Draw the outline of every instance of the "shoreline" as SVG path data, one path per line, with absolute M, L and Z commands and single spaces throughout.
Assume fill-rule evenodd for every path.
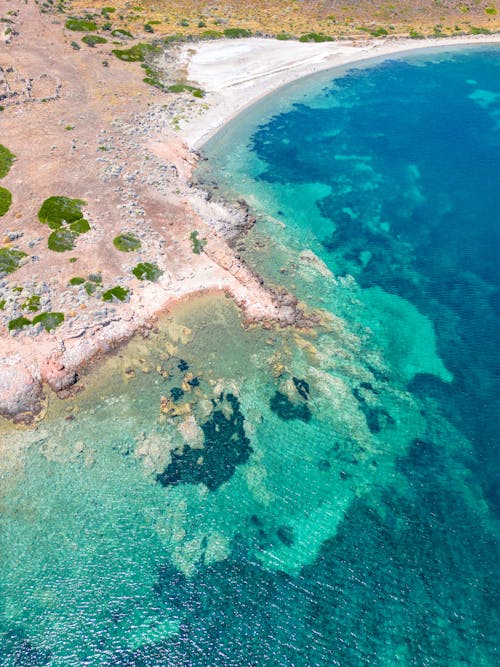
M 446 47 L 458 48 L 467 46 L 500 45 L 500 34 L 490 34 L 416 40 L 408 38 L 378 39 L 368 40 L 360 44 L 353 42 L 339 41 L 316 43 L 304 43 L 263 38 L 229 39 L 200 43 L 183 47 L 181 51 L 180 60 L 186 67 L 189 79 L 201 86 L 206 92 L 206 100 L 210 107 L 202 118 L 195 119 L 187 126 L 181 129 L 180 135 L 191 150 L 198 150 L 229 122 L 262 99 L 293 83 L 318 73 L 358 63 L 363 63 L 393 55 L 403 56 L 417 51 L 430 50 L 440 51 Z
M 78 272 L 93 272 L 96 256 L 101 262 L 103 279 L 132 287 L 129 301 L 104 305 L 66 288 L 71 273 L 64 253 L 48 253 L 52 264 L 44 267 L 42 248 L 12 275 L 12 284 L 35 285 L 35 276 L 49 295 L 45 298 L 54 310 L 71 310 L 62 326 L 51 334 L 29 327 L 12 336 L 5 327 L 0 337 L 0 416 L 30 425 L 43 417 L 47 386 L 62 399 L 78 388 L 79 370 L 149 327 L 160 315 L 180 301 L 201 293 L 229 292 L 247 323 L 258 322 L 266 326 L 307 326 L 309 322 L 292 294 L 266 285 L 231 249 L 231 232 L 243 233 L 253 223 L 246 207 L 211 200 L 210 195 L 190 182 L 196 163 L 196 149 L 244 109 L 286 85 L 314 73 L 386 55 L 428 48 L 482 44 L 500 44 L 500 35 L 430 40 L 416 44 L 414 40 L 372 41 L 355 46 L 341 42 L 310 44 L 255 38 L 200 43 L 181 48 L 176 64 L 187 67 L 188 77 L 206 89 L 205 112 L 188 104 L 187 119 L 176 132 L 168 123 L 185 101 L 165 103 L 165 94 L 143 85 L 140 71 L 132 64 L 114 62 L 107 70 L 96 72 L 93 49 L 75 58 L 63 33 L 39 13 L 34 3 L 26 5 L 16 1 L 20 11 L 19 34 L 5 55 L 26 61 L 25 66 L 46 76 L 44 47 L 27 49 L 41 28 L 46 42 L 52 39 L 49 72 L 59 82 L 58 97 L 46 105 L 15 103 L 7 112 L 5 142 L 18 157 L 4 183 L 12 189 L 15 201 L 26 201 L 3 218 L 4 229 L 16 229 L 16 218 L 31 220 L 19 236 L 41 233 L 32 181 L 45 196 L 62 193 L 91 200 L 87 213 L 95 238 L 83 239 Z M 130 257 L 104 246 L 105 234 L 124 229 L 141 233 L 145 252 L 136 259 L 154 259 L 164 271 L 160 280 L 146 284 L 130 276 Z M 76 138 L 69 137 L 60 117 L 73 120 L 83 107 L 87 114 Z M 23 154 L 25 139 L 23 129 L 30 120 L 36 149 L 30 163 Z M 87 147 L 96 137 L 98 130 L 112 153 L 93 157 Z M 195 228 L 208 243 L 201 254 L 194 254 L 188 236 Z M 65 141 L 68 148 L 63 161 L 56 151 Z M 7 308 L 22 314 L 11 296 Z M 45 128 L 58 124 L 52 135 Z M 87 189 L 81 192 L 82 179 Z

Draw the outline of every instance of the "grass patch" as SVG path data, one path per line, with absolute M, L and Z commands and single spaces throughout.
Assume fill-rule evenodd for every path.
M 189 237 L 192 245 L 192 250 L 194 254 L 200 255 L 205 246 L 207 242 L 205 238 L 201 239 L 200 240 L 198 231 L 192 231 Z
M 130 252 L 139 250 L 141 247 L 141 241 L 134 235 L 130 233 L 125 233 L 127 234 L 122 234 L 116 237 L 113 241 L 114 246 L 119 250 L 123 252 Z
M 171 85 L 166 88 L 167 92 L 176 93 L 181 93 L 186 92 L 191 93 L 195 97 L 200 98 L 204 97 L 205 94 L 203 90 L 199 88 L 185 84 L 179 84 L 175 84 Z
M 23 316 L 20 317 L 16 318 L 15 318 L 8 323 L 8 330 L 10 331 L 19 330 L 26 326 L 31 325 L 31 321 L 27 318 Z
M 91 32 L 97 30 L 98 28 L 97 24 L 93 21 L 84 19 L 76 18 L 68 18 L 65 24 L 66 28 L 73 31 L 87 32 Z
M 482 27 L 470 26 L 470 34 L 475 35 L 480 35 L 482 34 L 487 35 L 491 34 L 491 30 Z
M 33 318 L 32 324 L 42 323 L 42 324 L 46 331 L 50 332 L 59 326 L 64 320 L 64 314 L 60 312 L 44 312 L 46 313 L 41 313 Z
M 123 302 L 127 300 L 130 290 L 126 288 L 120 286 L 116 286 L 106 291 L 102 295 L 102 299 L 107 302 L 118 301 Z
M 230 39 L 239 38 L 251 37 L 252 33 L 250 30 L 242 28 L 229 28 L 225 30 L 224 29 L 223 33 L 226 38 L 232 38 Z
M 21 260 L 28 255 L 22 251 L 9 248 L 0 248 L 0 274 L 9 274 L 19 268 Z
M 95 47 L 96 45 L 103 44 L 107 43 L 107 39 L 98 35 L 86 35 L 82 38 L 82 42 L 84 42 L 87 46 L 91 47 Z
M 135 277 L 140 280 L 144 280 L 155 281 L 162 275 L 163 271 L 155 264 L 144 262 L 138 264 L 132 271 Z
M 12 201 L 12 195 L 10 191 L 5 188 L 0 187 L 0 217 L 2 217 L 9 209 L 11 205 Z
M 48 248 L 53 251 L 58 252 L 62 252 L 74 249 L 74 244 L 78 236 L 78 234 L 66 228 L 54 230 L 48 237 Z
M 15 159 L 15 155 L 8 150 L 4 145 L 0 144 L 0 178 L 4 177 L 9 173 L 11 166 Z
M 72 223 L 84 217 L 81 208 L 86 202 L 79 199 L 73 199 L 62 196 L 54 196 L 45 200 L 38 212 L 38 217 L 39 221 L 47 225 L 54 230 L 60 229 L 64 223 Z

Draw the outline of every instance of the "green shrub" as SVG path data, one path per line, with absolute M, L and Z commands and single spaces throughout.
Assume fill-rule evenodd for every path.
M 115 8 L 111 6 L 106 6 L 101 9 L 101 13 L 112 13 L 116 12 L 116 8 Z
M 18 250 L 10 248 L 0 248 L 0 275 L 5 274 L 9 274 L 19 268 L 20 263 L 23 258 L 27 256 L 25 252 Z
M 144 25 L 144 31 L 150 33 L 154 33 L 154 29 L 152 25 L 149 23 L 145 24 Z
M 128 31 L 124 29 L 119 28 L 117 29 L 116 29 L 111 32 L 112 36 L 120 37 L 121 36 L 131 38 L 133 38 L 133 35 Z
M 41 322 L 46 331 L 50 332 L 59 326 L 64 320 L 64 314 L 60 312 L 44 312 L 46 313 L 41 313 L 33 318 L 32 324 L 34 325 Z
M 128 62 L 144 62 L 147 55 L 151 54 L 158 53 L 160 49 L 159 47 L 143 43 L 139 43 L 127 49 L 114 49 L 112 52 L 115 56 L 121 60 Z
M 489 15 L 496 15 L 498 12 L 496 8 L 492 6 L 485 8 L 485 13 Z
M 388 30 L 382 27 L 379 27 L 375 29 L 370 31 L 370 34 L 374 37 L 376 37 L 385 36 L 389 34 Z
M 199 88 L 185 84 L 179 84 L 174 84 L 167 87 L 166 90 L 169 92 L 176 93 L 189 92 L 194 96 L 200 98 L 204 97 L 205 94 L 203 90 Z
M 8 173 L 11 167 L 11 166 L 15 159 L 15 155 L 9 151 L 6 147 L 0 144 L 0 178 L 5 177 Z
M 38 212 L 38 218 L 42 223 L 47 224 L 51 229 L 56 230 L 62 227 L 64 223 L 71 223 L 84 217 L 80 207 L 86 205 L 85 201 L 78 199 L 73 199 L 63 196 L 52 196 L 45 200 Z
M 200 38 L 209 40 L 212 39 L 219 39 L 223 37 L 224 36 L 222 32 L 214 30 L 209 29 L 204 31 L 200 34 Z
M 38 295 L 32 295 L 22 304 L 21 308 L 24 310 L 28 310 L 32 312 L 36 312 L 40 306 L 41 297 Z
M 130 289 L 124 288 L 119 286 L 115 286 L 102 294 L 102 300 L 109 302 L 116 300 L 122 302 L 126 301 L 128 297 Z
M 0 302 L 0 311 L 3 311 L 5 307 L 6 303 L 6 301 L 5 299 L 1 299 Z
M 77 42 L 73 41 L 72 40 L 71 45 L 74 50 L 80 50 L 81 48 L 79 44 Z
M 73 31 L 88 32 L 94 31 L 98 28 L 97 24 L 93 21 L 84 19 L 76 18 L 70 18 L 66 21 L 65 26 L 66 28 Z
M 125 233 L 127 234 L 122 234 L 116 237 L 113 241 L 114 246 L 119 250 L 123 252 L 130 252 L 139 250 L 141 247 L 141 241 L 134 235 L 130 233 Z
M 102 276 L 99 274 L 90 274 L 87 276 L 87 280 L 97 285 L 102 285 Z
M 58 252 L 62 252 L 74 249 L 74 244 L 78 236 L 78 234 L 67 228 L 62 228 L 54 231 L 48 236 L 48 248 L 53 251 Z
M 82 218 L 74 222 L 69 225 L 70 230 L 80 235 L 89 231 L 90 231 L 90 224 L 86 219 Z
M 317 43 L 329 41 L 333 41 L 333 38 L 327 35 L 321 33 L 317 33 L 311 32 L 312 33 L 307 33 L 301 36 L 299 39 L 300 42 L 315 42 Z
M 290 34 L 282 32 L 277 34 L 276 37 L 277 40 L 284 41 L 293 39 L 293 38 Z
M 470 26 L 470 34 L 474 35 L 478 35 L 482 34 L 487 35 L 491 34 L 491 31 L 487 29 L 482 27 Z
M 8 329 L 9 331 L 18 330 L 22 329 L 23 327 L 31 324 L 31 321 L 22 315 L 21 317 L 15 318 L 8 323 Z
M 229 28 L 225 30 L 224 29 L 223 33 L 226 38 L 243 38 L 250 37 L 252 34 L 250 30 L 241 28 Z
M 85 283 L 85 279 L 80 277 L 74 277 L 69 280 L 69 284 L 72 286 L 80 285 Z
M 198 231 L 192 231 L 189 237 L 192 245 L 192 250 L 194 254 L 200 255 L 205 246 L 207 242 L 205 238 L 201 239 L 200 240 Z
M 424 34 L 419 32 L 414 29 L 411 29 L 409 33 L 409 37 L 413 39 L 424 39 L 425 37 L 425 35 Z
M 82 38 L 82 42 L 84 42 L 87 46 L 92 47 L 93 47 L 99 44 L 103 44 L 107 43 L 107 39 L 98 35 L 86 35 Z
M 0 217 L 2 217 L 9 209 L 11 205 L 12 201 L 12 196 L 9 190 L 5 189 L 7 188 L 0 187 Z
M 139 263 L 132 271 L 135 277 L 136 277 L 140 280 L 144 280 L 155 281 L 162 275 L 163 271 L 155 264 L 145 262 L 143 263 Z

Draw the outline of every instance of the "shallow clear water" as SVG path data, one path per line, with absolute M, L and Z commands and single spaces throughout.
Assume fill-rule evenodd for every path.
M 427 54 L 300 82 L 249 111 L 210 143 L 200 180 L 215 179 L 226 194 L 244 195 L 258 214 L 258 223 L 238 249 L 268 281 L 292 288 L 321 321 L 313 331 L 244 329 L 236 308 L 224 297 L 199 298 L 176 308 L 147 340 L 137 339 L 85 378 L 86 391 L 65 402 L 51 400 L 45 420 L 33 432 L 0 424 L 0 665 L 186 665 L 247 667 L 265 665 L 495 665 L 498 658 L 498 509 L 499 364 L 500 70 L 499 50 Z

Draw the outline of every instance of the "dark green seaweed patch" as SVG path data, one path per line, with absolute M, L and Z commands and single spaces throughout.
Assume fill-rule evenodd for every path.
M 270 400 L 270 409 L 278 415 L 283 421 L 288 421 L 298 419 L 306 423 L 310 421 L 312 415 L 308 406 L 302 403 L 298 404 L 293 403 L 287 396 L 279 391 L 278 390 Z
M 27 256 L 26 253 L 22 252 L 22 251 L 10 248 L 0 248 L 0 275 L 12 273 L 14 271 L 18 268 L 22 259 Z
M 52 196 L 45 200 L 38 212 L 38 217 L 39 221 L 47 225 L 54 230 L 61 228 L 64 223 L 72 223 L 84 217 L 81 208 L 87 203 L 80 199 L 74 199 L 63 196 Z
M 395 420 L 384 408 L 376 407 L 369 405 L 359 388 L 354 388 L 352 391 L 353 395 L 359 403 L 359 408 L 364 415 L 370 432 L 374 434 L 380 433 L 383 428 L 389 425 L 395 425 Z M 378 393 L 373 388 L 370 383 L 362 383 L 361 387 L 370 390 L 374 393 Z
M 4 145 L 0 144 L 0 178 L 5 177 L 8 173 L 12 164 L 15 159 L 15 155 L 8 150 Z
M 23 327 L 31 324 L 30 320 L 23 316 L 15 318 L 8 323 L 8 329 L 9 331 L 18 330 L 22 329 Z
M 130 291 L 128 288 L 124 288 L 120 286 L 116 286 L 106 291 L 102 294 L 102 300 L 109 302 L 114 301 L 118 301 L 123 302 L 127 300 Z
M 144 262 L 139 264 L 131 271 L 139 280 L 143 280 L 156 281 L 163 273 L 159 267 L 155 264 Z
M 113 241 L 114 246 L 119 250 L 123 252 L 130 252 L 139 250 L 141 247 L 141 241 L 134 235 L 130 233 L 125 233 L 127 234 L 122 234 L 116 237 Z
M 50 332 L 59 326 L 64 320 L 64 314 L 60 312 L 44 312 L 46 313 L 41 313 L 33 318 L 32 324 L 34 325 L 38 323 L 42 324 L 46 331 Z
M 293 529 L 289 526 L 283 525 L 285 526 L 280 526 L 277 530 L 277 535 L 281 542 L 286 546 L 291 547 L 294 543 L 294 536 Z
M 48 248 L 53 251 L 58 252 L 62 252 L 74 249 L 74 244 L 79 234 L 67 228 L 59 229 L 51 233 L 48 238 Z
M 65 24 L 66 28 L 73 31 L 88 32 L 94 31 L 98 28 L 97 24 L 93 21 L 84 19 L 76 18 L 68 18 Z
M 226 416 L 220 408 L 214 410 L 210 418 L 201 426 L 204 436 L 204 445 L 202 449 L 192 448 L 188 445 L 184 446 L 182 453 L 173 452 L 171 462 L 163 472 L 157 476 L 157 481 L 164 486 L 180 484 L 205 484 L 211 491 L 215 491 L 219 486 L 229 480 L 235 472 L 236 466 L 245 463 L 248 459 L 252 451 L 249 440 L 245 433 L 244 426 L 244 417 L 240 409 L 239 401 L 232 393 L 219 396 L 219 407 L 225 401 L 231 408 L 231 416 Z
M 307 381 L 298 378 L 294 376 L 292 379 L 295 387 L 300 396 L 304 399 L 308 401 L 310 391 L 310 387 Z
M 0 187 L 0 217 L 2 217 L 9 209 L 11 205 L 12 201 L 12 195 L 10 191 L 5 188 Z

